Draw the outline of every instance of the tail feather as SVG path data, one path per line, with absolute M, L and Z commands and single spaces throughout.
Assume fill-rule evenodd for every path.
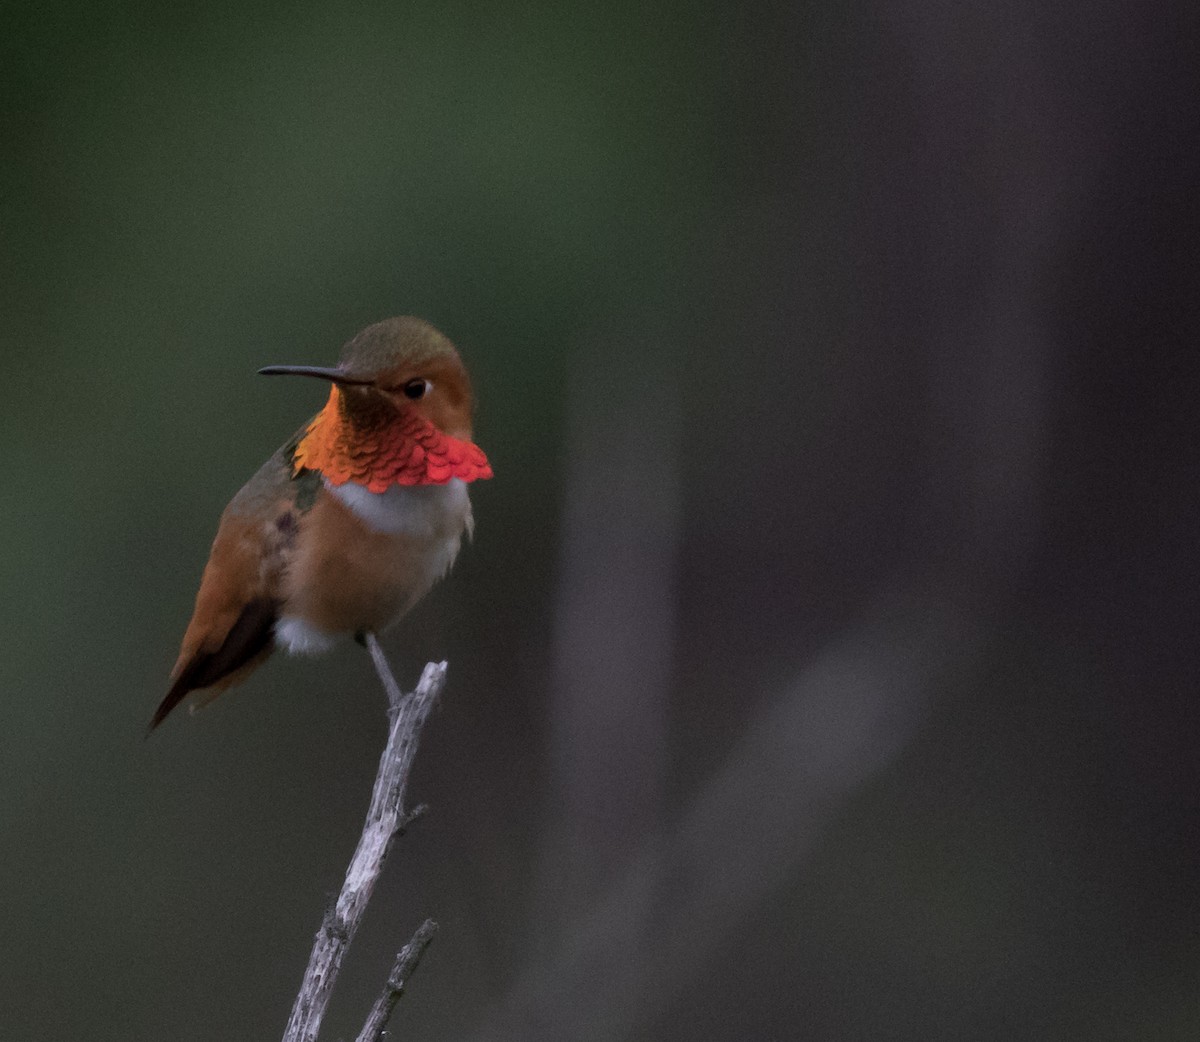
M 198 653 L 180 670 L 167 694 L 156 710 L 147 730 L 152 732 L 190 692 L 206 688 L 218 683 L 262 657 L 271 650 L 274 625 L 278 618 L 279 603 L 273 599 L 261 598 L 250 602 L 245 606 L 219 647 L 215 651 Z

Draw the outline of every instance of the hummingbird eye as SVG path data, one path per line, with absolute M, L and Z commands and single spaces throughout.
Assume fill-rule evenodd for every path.
M 403 387 L 403 392 L 406 397 L 412 400 L 417 400 L 423 397 L 431 388 L 432 384 L 424 379 L 419 378 L 408 381 Z

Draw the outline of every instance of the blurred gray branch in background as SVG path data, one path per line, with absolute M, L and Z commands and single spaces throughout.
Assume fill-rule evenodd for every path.
M 399 690 L 375 634 L 367 634 L 366 643 L 388 696 L 389 734 L 380 762 L 363 830 L 336 902 L 327 913 L 316 936 L 305 974 L 283 1037 L 283 1042 L 314 1042 L 339 973 L 342 960 L 357 931 L 394 837 L 425 808 L 420 807 L 406 816 L 403 807 L 408 777 L 424 723 L 444 686 L 447 663 L 427 663 L 416 689 L 407 696 Z M 399 980 L 385 1013 L 389 1013 L 436 926 L 427 920 L 400 955 L 389 981 Z M 406 962 L 405 953 L 411 953 L 411 964 Z M 373 1009 L 368 1028 L 376 1017 Z
M 564 531 L 556 599 L 550 748 L 552 798 L 543 843 L 539 918 L 568 916 L 595 901 L 634 853 L 642 836 L 659 828 L 665 773 L 666 709 L 672 675 L 678 597 L 676 575 L 681 492 L 679 475 L 680 405 L 672 352 L 649 336 L 599 337 L 574 353 L 569 376 Z
M 929 325 L 924 358 L 928 395 L 927 432 L 918 446 L 927 479 L 911 492 L 912 527 L 923 536 L 848 628 L 791 668 L 792 679 L 766 698 L 731 688 L 728 700 L 760 706 L 750 721 L 729 717 L 742 731 L 724 763 L 670 824 L 661 821 L 661 779 L 666 748 L 665 697 L 670 688 L 675 624 L 670 594 L 677 566 L 679 435 L 668 388 L 621 352 L 593 352 L 578 360 L 569 413 L 570 437 L 552 741 L 559 838 L 547 846 L 542 872 L 566 891 L 566 912 L 471 1038 L 600 1042 L 645 1036 L 694 975 L 731 957 L 730 945 L 774 892 L 796 876 L 828 824 L 864 786 L 894 762 L 919 728 L 941 679 L 975 664 L 988 636 L 991 614 L 1008 592 L 1038 521 L 1048 339 L 1036 291 L 1056 225 L 1037 196 L 1045 153 L 1031 146 L 1027 163 L 1000 186 L 1009 205 L 991 231 L 988 277 L 964 290 L 962 305 Z M 945 265 L 965 234 L 950 224 L 926 261 L 930 284 L 957 287 L 958 268 Z M 938 129 L 950 139 L 994 132 L 969 125 Z M 590 854 L 609 870 L 597 880 L 577 867 Z M 770 241 L 769 229 L 739 228 L 753 242 Z M 779 663 L 755 671 L 780 673 Z
M 724 767 L 702 788 L 677 824 L 659 836 L 651 836 L 607 894 L 589 910 L 565 924 L 556 948 L 518 979 L 504 1003 L 473 1038 L 607 1040 L 635 1037 L 662 1011 L 686 978 L 698 971 L 760 903 L 795 872 L 825 824 L 861 786 L 894 760 L 917 726 L 938 673 L 975 652 L 978 630 L 934 590 L 902 591 L 881 603 L 871 617 L 825 652 L 767 704 L 731 752 Z M 636 957 L 626 947 L 631 936 L 638 937 Z

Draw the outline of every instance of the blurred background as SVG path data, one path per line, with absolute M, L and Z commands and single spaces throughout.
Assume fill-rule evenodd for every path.
M 344 970 L 322 1038 L 354 1037 L 399 947 L 427 914 L 442 926 L 393 1022 L 396 1037 L 437 1040 L 1194 1039 L 1200 1036 L 1196 487 L 1197 179 L 1194 6 L 1116 1 L 966 4 L 903 0 L 724 6 L 232 3 L 198 7 L 15 0 L 0 31 L 0 369 L 8 494 L 0 497 L 0 902 L 0 1039 L 257 1040 L 280 1036 L 316 929 L 356 841 L 384 734 L 383 700 L 366 656 L 352 646 L 315 662 L 278 658 L 211 708 L 142 739 L 176 653 L 220 510 L 243 481 L 323 401 L 324 387 L 254 377 L 264 363 L 329 363 L 356 329 L 391 314 L 416 313 L 443 328 L 468 359 L 480 401 L 476 432 L 497 473 L 473 491 L 478 530 L 451 577 L 385 643 L 406 686 L 430 658 L 450 660 L 449 687 L 423 738 L 409 793 L 432 810 L 397 846 Z

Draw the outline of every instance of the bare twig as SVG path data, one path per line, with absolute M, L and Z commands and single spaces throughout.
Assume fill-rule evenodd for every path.
M 391 671 L 390 666 L 375 634 L 368 632 L 365 636 L 365 644 L 371 656 L 378 675 L 387 693 L 389 704 L 389 715 L 395 713 L 404 696 Z
M 415 971 L 425 949 L 433 939 L 438 925 L 428 918 L 399 953 L 382 993 L 378 997 L 356 1042 L 381 1042 L 386 1027 L 394 1008 L 401 996 L 405 986 Z
M 403 805 L 408 776 L 423 725 L 444 685 L 447 663 L 428 663 L 416 689 L 405 697 L 396 684 L 374 634 L 366 634 L 366 642 L 389 697 L 389 735 L 380 763 L 364 827 L 336 903 L 329 909 L 316 936 L 304 977 L 283 1037 L 283 1042 L 315 1042 L 345 953 L 358 928 L 394 836 L 421 811 L 405 816 Z

